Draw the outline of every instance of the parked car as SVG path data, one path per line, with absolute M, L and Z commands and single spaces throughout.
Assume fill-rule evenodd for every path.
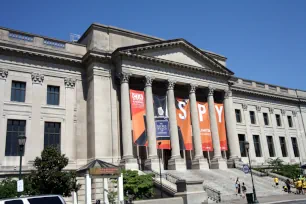
M 61 196 L 57 195 L 42 195 L 38 196 L 33 196 L 16 198 L 12 198 L 8 199 L 0 200 L 0 204 L 65 204 L 65 202 L 63 198 Z

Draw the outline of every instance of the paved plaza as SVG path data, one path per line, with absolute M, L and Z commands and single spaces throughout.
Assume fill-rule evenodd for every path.
M 262 197 L 258 197 L 258 199 L 259 203 L 264 204 L 284 203 L 300 204 L 305 203 L 306 203 L 306 195 L 300 195 L 290 194 L 288 195 L 277 195 Z M 244 199 L 238 199 L 240 200 L 235 200 L 222 202 L 222 203 L 241 204 L 246 204 L 248 200 Z

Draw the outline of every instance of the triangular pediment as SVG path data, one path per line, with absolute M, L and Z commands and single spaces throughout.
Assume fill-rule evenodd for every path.
M 183 39 L 177 39 L 171 40 L 144 44 L 132 46 L 121 48 L 118 50 L 125 52 L 139 55 L 146 56 L 163 60 L 170 62 L 187 65 L 204 69 L 229 75 L 233 75 L 234 73 L 208 55 L 202 50 L 194 46 L 188 42 Z

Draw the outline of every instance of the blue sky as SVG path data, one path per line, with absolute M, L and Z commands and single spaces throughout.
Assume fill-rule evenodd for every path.
M 69 40 L 69 33 L 75 33 L 82 34 L 92 22 L 97 22 L 131 30 L 167 39 L 184 38 L 198 47 L 224 55 L 228 58 L 227 64 L 228 68 L 235 72 L 236 76 L 294 88 L 306 90 L 306 0 L 260 0 L 256 1 L 246 0 L 201 0 L 197 1 L 175 0 L 156 0 L 152 1 L 138 0 L 123 0 L 111 1 L 97 0 L 77 1 L 63 0 L 41 1 L 28 0 L 26 1 L 1 1 L 0 26 L 6 27 L 62 39 Z

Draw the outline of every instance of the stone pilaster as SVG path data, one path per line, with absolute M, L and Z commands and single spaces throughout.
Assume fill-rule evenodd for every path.
M 216 114 L 215 110 L 214 97 L 214 89 L 211 85 L 207 88 L 209 89 L 208 98 L 207 98 L 209 110 L 210 122 L 211 131 L 213 144 L 214 152 L 214 156 L 212 160 L 211 161 L 211 168 L 227 169 L 227 165 L 225 160 L 222 158 L 221 151 L 219 135 L 218 130 Z
M 236 130 L 236 121 L 233 108 L 232 93 L 232 91 L 230 90 L 226 90 L 225 92 L 224 99 L 224 103 L 225 119 L 227 134 L 230 152 L 230 157 L 227 164 L 232 165 L 234 161 L 235 163 L 235 160 L 239 160 L 241 157 L 239 142 L 238 137 Z
M 295 111 L 292 112 L 293 118 L 293 120 L 295 124 L 297 132 L 297 139 L 299 152 L 301 160 L 301 162 L 305 162 L 306 160 L 306 154 L 305 150 L 306 146 L 306 142 L 305 133 L 302 124 L 300 120 L 300 113 Z
M 282 156 L 282 152 L 281 150 L 279 136 L 277 134 L 277 128 L 276 119 L 274 113 L 274 108 L 270 107 L 269 108 L 269 117 L 271 121 L 273 129 L 273 140 L 275 151 L 275 155 L 276 157 L 280 157 L 280 158 L 284 156 Z
M 189 97 L 190 101 L 191 116 L 192 126 L 192 131 L 194 140 L 195 156 L 193 160 L 192 161 L 192 168 L 195 169 L 209 169 L 209 166 L 207 161 L 203 156 L 202 144 L 200 130 L 199 120 L 197 107 L 196 100 L 196 91 L 197 85 L 191 84 L 190 87 Z
M 129 82 L 130 74 L 126 73 L 121 73 L 120 77 L 121 87 L 121 110 L 122 132 L 122 137 L 123 153 L 123 157 L 121 163 L 126 169 L 138 169 L 137 160 L 134 158 L 133 153 L 132 134 L 131 129 L 132 131 L 131 122 L 130 109 L 129 88 Z
M 269 157 L 270 158 L 268 146 L 267 141 L 266 135 L 264 129 L 265 125 L 264 121 L 263 114 L 261 111 L 261 106 L 257 105 L 256 107 L 259 125 L 260 125 L 260 132 L 261 130 L 260 137 L 260 141 L 262 154 L 262 157 L 266 158 L 265 159 L 266 161 Z
M 0 69 L 0 102 L 1 100 L 0 107 L 0 141 L 5 141 L 6 133 L 5 134 L 6 129 L 5 124 L 6 124 L 4 120 L 5 120 L 3 116 L 3 103 L 5 95 L 4 96 L 5 91 L 5 87 L 6 81 L 8 74 L 8 70 Z M 4 158 L 5 152 L 5 142 L 1 142 L 0 145 L 0 168 L 1 166 Z
M 290 159 L 290 162 L 294 163 L 297 162 L 295 159 L 292 143 L 291 137 L 289 131 L 288 126 L 289 128 L 288 124 L 288 120 L 286 114 L 286 110 L 282 109 L 281 108 L 281 113 L 283 120 L 283 125 L 285 129 L 285 137 L 287 149 L 288 155 Z
M 153 78 L 149 76 L 146 76 L 145 90 L 146 108 L 146 121 L 147 127 L 146 125 L 147 130 L 146 131 L 148 139 L 148 151 L 149 157 L 146 161 L 145 163 L 146 169 L 150 169 L 157 170 L 159 169 L 159 161 L 157 155 L 156 134 L 155 122 L 154 115 L 153 99 L 152 90 L 152 86 Z
M 171 154 L 171 158 L 168 162 L 168 169 L 171 170 L 182 170 L 186 169 L 185 161 L 181 158 L 180 153 L 179 140 L 177 123 L 176 116 L 175 98 L 174 94 L 174 90 L 175 82 L 170 80 L 168 81 L 167 102 L 169 114 L 170 130 L 170 138 L 172 151 Z

